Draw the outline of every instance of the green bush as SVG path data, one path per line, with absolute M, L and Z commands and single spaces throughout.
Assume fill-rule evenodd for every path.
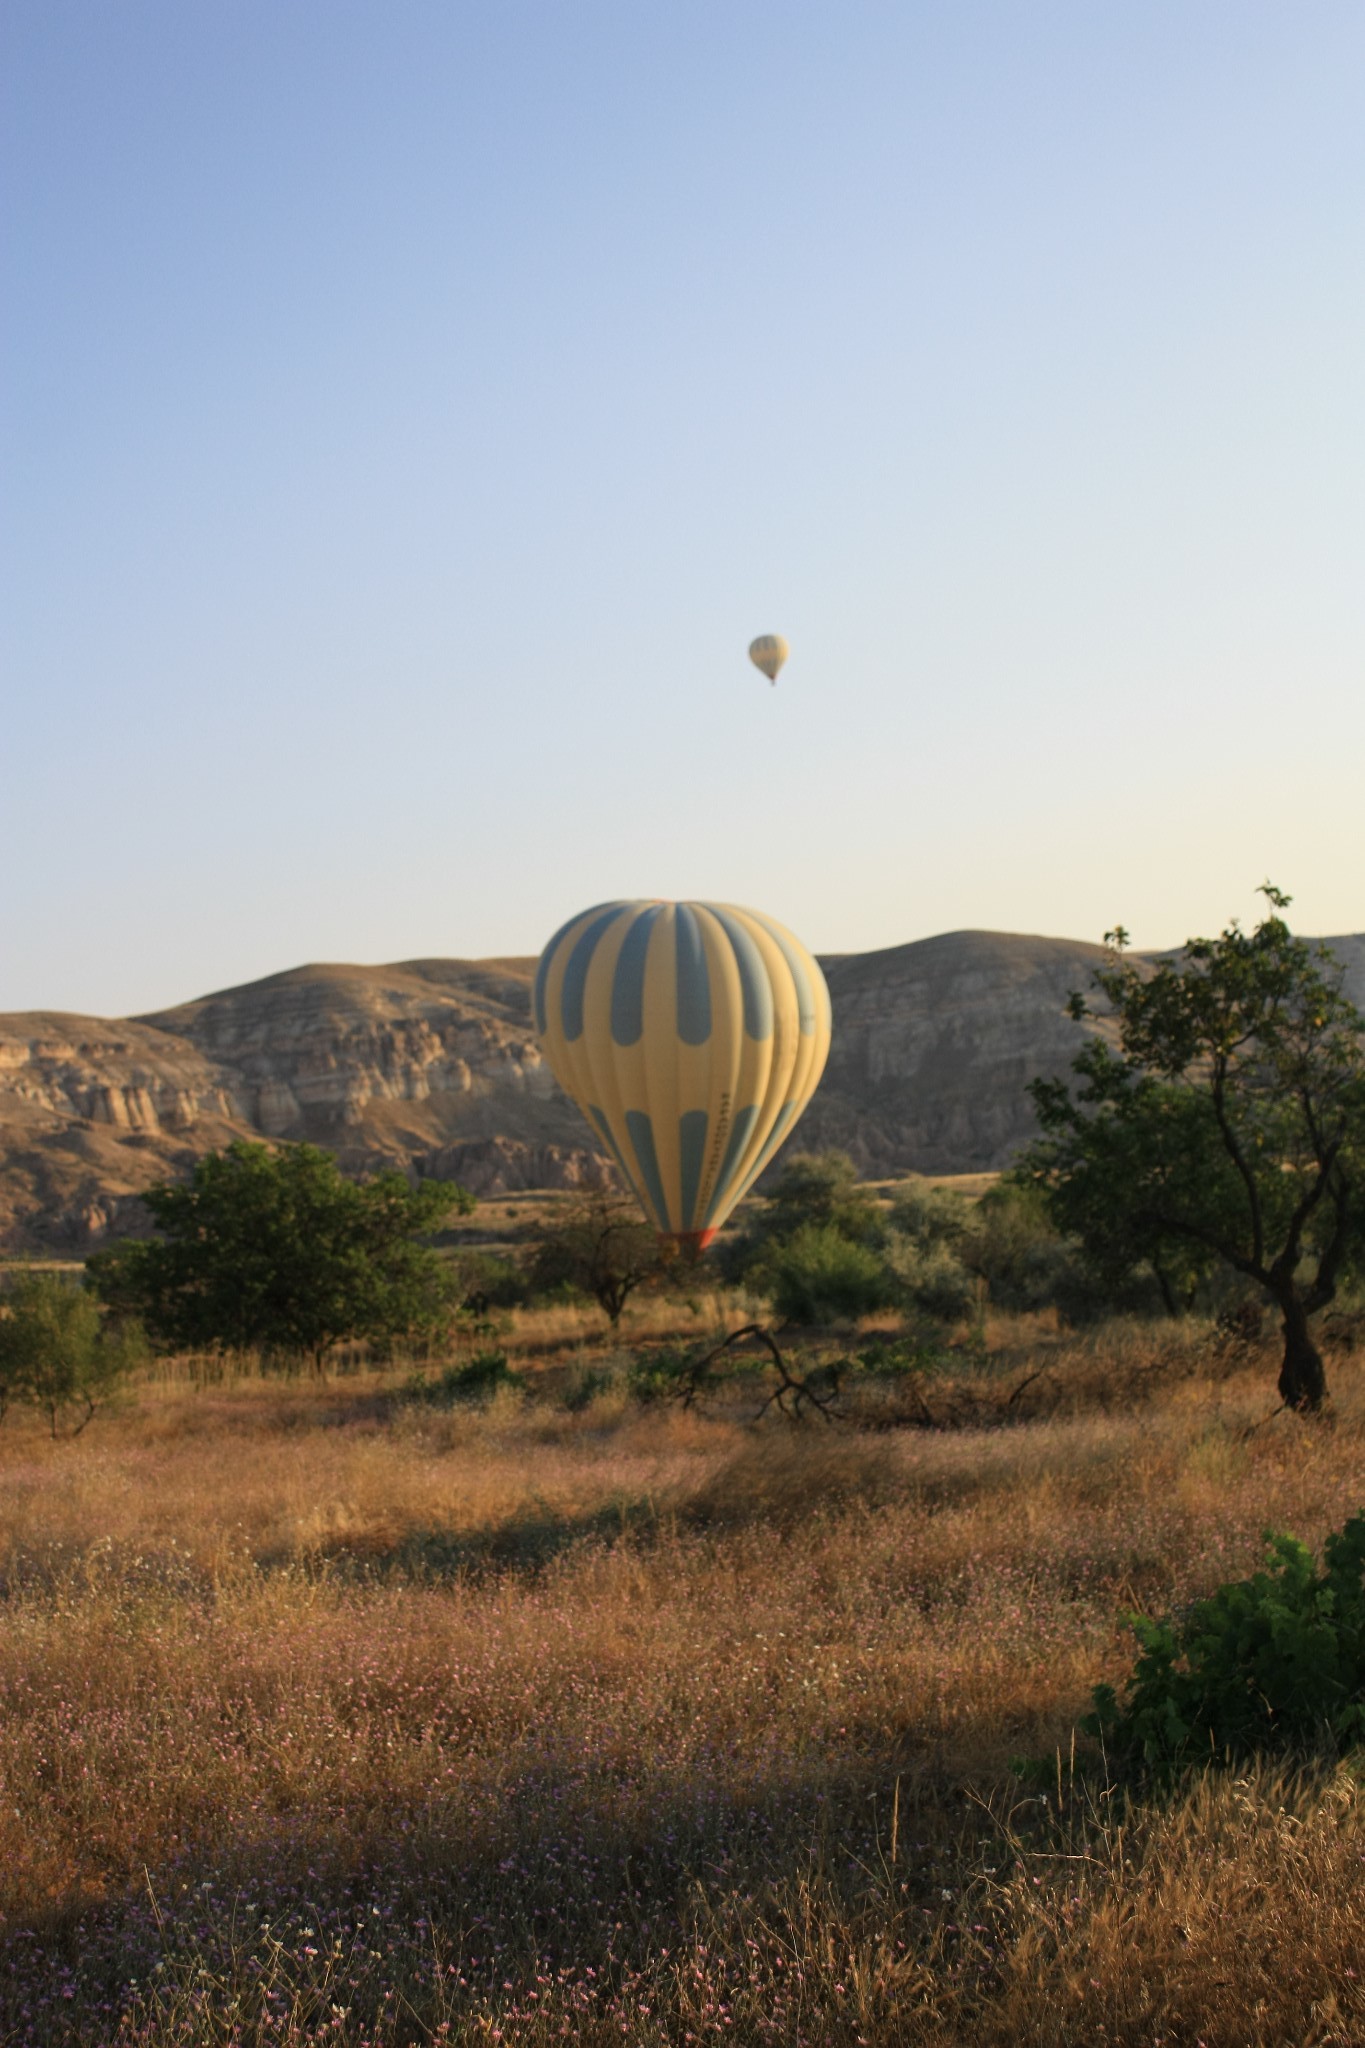
M 1321 1572 L 1306 1545 L 1287 1535 L 1267 1535 L 1267 1568 L 1246 1580 L 1225 1585 L 1178 1621 L 1131 1620 L 1141 1648 L 1123 1703 L 1110 1685 L 1095 1688 L 1095 1710 L 1083 1725 L 1124 1768 L 1162 1780 L 1198 1762 L 1238 1760 L 1257 1752 L 1302 1750 L 1328 1744 L 1339 1750 L 1365 1744 L 1365 1519 L 1362 1512 L 1326 1541 Z
M 749 1276 L 769 1297 L 778 1319 L 803 1325 L 851 1319 L 886 1306 L 893 1294 L 893 1281 L 881 1252 L 843 1236 L 834 1225 L 805 1225 L 786 1241 L 773 1245 Z
M 894 1239 L 886 1255 L 887 1265 L 905 1302 L 936 1322 L 955 1323 L 972 1313 L 979 1301 L 980 1283 L 944 1241 L 924 1247 L 907 1238 Z
M 63 1411 L 85 1409 L 77 1430 L 85 1426 L 101 1400 L 108 1397 L 125 1373 L 144 1358 L 146 1349 L 140 1326 L 132 1319 L 115 1320 L 102 1315 L 93 1293 L 48 1272 L 19 1276 L 5 1293 L 0 1321 L 0 1417 L 14 1398 L 41 1407 L 48 1415 L 54 1437 Z
M 875 1198 L 859 1185 L 855 1165 L 844 1153 L 793 1154 L 766 1193 L 757 1212 L 749 1215 L 743 1228 L 722 1239 L 711 1255 L 722 1278 L 733 1285 L 745 1281 L 766 1267 L 772 1247 L 790 1242 L 802 1229 L 831 1230 L 843 1238 L 874 1251 L 886 1244 L 886 1220 Z
M 919 1250 L 927 1252 L 941 1246 L 956 1248 L 970 1229 L 973 1213 L 967 1198 L 951 1189 L 935 1186 L 913 1177 L 899 1188 L 890 1206 L 889 1222 L 893 1231 L 910 1242 Z
M 872 1337 L 852 1357 L 851 1363 L 857 1375 L 877 1380 L 894 1381 L 908 1377 L 919 1377 L 940 1372 L 952 1361 L 952 1354 L 944 1351 L 939 1344 L 904 1335 Z
M 1075 1246 L 1051 1223 L 1043 1196 L 1035 1189 L 1003 1180 L 981 1197 L 958 1244 L 958 1256 L 969 1271 L 985 1282 L 992 1305 L 1003 1310 L 1027 1311 L 1055 1305 L 1070 1315 L 1082 1313 L 1095 1293 L 1093 1282 L 1083 1269 Z
M 436 1381 L 423 1383 L 418 1390 L 419 1397 L 431 1403 L 439 1405 L 486 1401 L 502 1388 L 520 1386 L 520 1379 L 509 1367 L 505 1352 L 490 1350 L 476 1353 L 463 1364 L 450 1364 Z
M 481 1250 L 461 1249 L 449 1263 L 454 1295 L 461 1308 L 473 1314 L 484 1315 L 491 1309 L 505 1310 L 522 1306 L 529 1300 L 530 1289 L 527 1277 L 513 1261 L 497 1254 Z
M 700 1359 L 706 1354 L 696 1347 L 686 1348 L 657 1346 L 636 1353 L 630 1363 L 627 1380 L 629 1394 L 643 1405 L 681 1396 L 696 1376 Z

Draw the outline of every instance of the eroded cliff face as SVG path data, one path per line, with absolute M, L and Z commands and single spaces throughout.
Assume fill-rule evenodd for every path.
M 0 1248 L 86 1252 L 109 1236 L 147 1227 L 137 1193 L 152 1182 L 187 1174 L 198 1157 L 239 1137 L 307 1140 L 332 1148 L 350 1172 L 386 1167 L 460 1181 L 479 1194 L 605 1184 L 613 1173 L 540 1057 L 530 1022 L 531 960 L 417 961 L 390 967 L 308 966 L 129 1022 L 39 1013 L 0 1018 Z M 1086 1030 L 1065 1013 L 1071 990 L 1086 988 L 1103 951 L 1083 942 L 967 931 L 824 963 L 833 996 L 834 1036 L 829 1069 L 794 1142 L 847 1149 L 867 1175 L 977 1171 L 1004 1166 L 1034 1130 L 1026 1083 L 1039 1074 L 1065 1074 Z M 1330 940 L 1357 1001 L 1365 997 L 1365 938 Z
M 137 1194 L 151 1182 L 185 1173 L 200 1153 L 252 1133 L 235 1098 L 232 1076 L 190 1045 L 144 1025 L 49 1013 L 0 1017 L 0 1245 L 10 1249 L 86 1249 L 110 1232 L 135 1227 L 142 1219 Z
M 244 1111 L 259 1130 L 273 1136 L 315 1138 L 342 1147 L 370 1144 L 369 1122 L 376 1105 L 390 1106 L 398 1119 L 437 1138 L 479 1117 L 475 1105 L 493 1098 L 510 1110 L 520 1102 L 544 1106 L 556 1093 L 531 1031 L 529 993 L 532 962 L 483 963 L 427 962 L 378 969 L 318 966 L 303 968 L 140 1020 L 190 1043 L 208 1060 L 232 1072 Z
M 986 932 L 963 932 L 825 963 L 836 1024 L 826 1077 L 802 1124 L 803 1141 L 814 1147 L 840 1146 L 870 1178 L 907 1172 L 956 1173 L 1002 1168 L 1037 1130 L 1026 1085 L 1037 1076 L 1064 1074 L 1090 1027 L 1077 1024 L 1066 1012 L 1071 991 L 1087 988 L 1105 950 L 1082 942 Z
M 133 1021 L 36 1014 L 0 1018 L 0 1244 L 9 1249 L 89 1250 L 110 1234 L 147 1226 L 136 1195 L 148 1184 L 188 1173 L 197 1157 L 238 1137 L 306 1140 L 328 1146 L 351 1172 L 395 1166 L 413 1174 L 458 1179 L 478 1194 L 602 1185 L 612 1173 L 542 1061 L 529 1021 L 532 961 L 435 962 L 381 968 L 310 966 Z

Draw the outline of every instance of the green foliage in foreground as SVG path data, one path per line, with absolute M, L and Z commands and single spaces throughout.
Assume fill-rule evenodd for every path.
M 155 1340 L 175 1349 L 251 1348 L 310 1356 L 317 1366 L 334 1344 L 352 1338 L 413 1338 L 440 1326 L 450 1312 L 451 1283 L 436 1252 L 418 1241 L 455 1209 L 468 1212 L 474 1199 L 454 1183 L 410 1183 L 396 1172 L 359 1182 L 347 1180 L 331 1154 L 306 1144 L 273 1151 L 263 1145 L 240 1142 L 198 1161 L 189 1184 L 153 1186 L 142 1197 L 162 1233 L 158 1240 L 120 1246 L 89 1261 L 92 1285 L 111 1307 L 138 1314 Z
M 1321 1572 L 1307 1546 L 1288 1535 L 1268 1535 L 1267 1567 L 1247 1580 L 1225 1585 L 1180 1621 L 1131 1620 L 1141 1651 L 1122 1705 L 1111 1686 L 1095 1688 L 1095 1711 L 1084 1724 L 1123 1768 L 1161 1781 L 1202 1762 L 1241 1760 L 1254 1754 L 1312 1749 L 1326 1743 L 1342 1751 L 1365 1743 L 1365 1519 L 1362 1512 L 1326 1541 Z
M 79 1431 L 128 1370 L 143 1359 L 146 1347 L 139 1326 L 130 1321 L 116 1323 L 103 1316 L 93 1295 L 53 1274 L 33 1273 L 16 1278 L 4 1295 L 0 1326 L 0 1417 L 13 1399 L 39 1406 L 48 1414 L 54 1437 L 63 1411 L 84 1409 Z

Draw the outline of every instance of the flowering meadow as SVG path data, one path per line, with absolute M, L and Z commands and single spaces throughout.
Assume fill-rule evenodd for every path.
M 481 1404 L 423 1400 L 408 1367 L 356 1368 L 325 1383 L 159 1368 L 73 1441 L 11 1414 L 0 1435 L 0 2042 L 190 2048 L 212 2043 L 806 2043 L 1344 2044 L 1365 2041 L 1365 1808 L 1349 1762 L 1205 1778 L 1168 1806 L 1125 1805 L 1075 1729 L 1100 1678 L 1120 1684 L 1134 1654 L 1123 1611 L 1165 1611 L 1255 1567 L 1267 1526 L 1318 1542 L 1365 1500 L 1365 1369 L 1349 1351 L 1331 1359 L 1334 1413 L 1317 1425 L 1274 1413 L 1272 1354 L 1223 1357 L 1205 1327 L 1067 1332 L 1004 1322 L 915 1408 L 871 1404 L 793 1425 L 740 1384 L 692 1407 L 629 1395 L 622 1356 L 532 1321 L 510 1340 L 521 1381 Z M 1018 1757 L 1052 1759 L 1045 1779 L 1010 1768 Z

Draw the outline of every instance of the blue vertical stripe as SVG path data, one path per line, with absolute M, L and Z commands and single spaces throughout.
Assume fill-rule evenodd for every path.
M 625 1113 L 628 1131 L 640 1169 L 636 1184 L 643 1182 L 644 1190 L 654 1210 L 659 1230 L 667 1232 L 670 1228 L 668 1210 L 659 1168 L 651 1118 L 647 1113 L 629 1108 Z
M 624 1183 L 628 1188 L 634 1185 L 633 1177 L 602 1110 L 594 1105 L 587 1105 L 590 1120 L 594 1123 L 600 1136 L 606 1144 L 621 1174 Z
M 618 1046 L 629 1047 L 639 1043 L 643 1029 L 643 999 L 648 948 L 654 925 L 660 913 L 661 906 L 655 905 L 641 911 L 630 922 L 620 949 L 614 971 L 611 995 L 610 1026 L 613 1040 Z
M 800 1036 L 810 1036 L 818 1029 L 820 1018 L 820 1006 L 810 972 L 812 964 L 782 931 L 774 927 L 767 918 L 756 912 L 748 912 L 780 949 L 791 973 L 797 996 Z M 818 965 L 814 971 L 819 974 Z
M 688 904 L 678 904 L 675 914 L 675 944 L 677 999 L 677 1031 L 684 1044 L 695 1047 L 704 1044 L 711 1036 L 712 1022 L 710 979 L 701 928 L 693 909 Z
M 680 1227 L 684 1232 L 701 1228 L 695 1214 L 704 1161 L 709 1122 L 708 1112 L 704 1110 L 688 1110 L 679 1117 L 679 1143 L 681 1167 L 681 1196 Z
M 585 915 L 591 918 L 608 905 L 597 905 L 586 913 L 577 913 L 559 928 L 541 953 L 533 983 L 533 1015 L 537 1033 L 543 1037 L 548 1027 L 548 1015 L 545 998 L 550 969 L 561 942 L 570 930 L 580 923 Z
M 771 1037 L 773 1030 L 773 1004 L 771 986 L 763 958 L 754 938 L 737 918 L 717 905 L 706 905 L 724 929 L 730 942 L 739 972 L 743 999 L 744 1029 L 748 1037 L 761 1042 Z
M 587 975 L 597 946 L 604 932 L 620 916 L 623 906 L 618 903 L 607 907 L 582 933 L 573 946 L 565 971 L 561 992 L 561 1022 L 566 1040 L 573 1041 L 582 1036 L 584 1025 L 583 1008 Z
M 783 1105 L 772 1130 L 764 1144 L 756 1161 L 745 1177 L 751 1180 L 757 1178 L 778 1149 L 800 1106 L 794 1099 Z
M 759 1105 L 751 1104 L 736 1112 L 725 1154 L 714 1184 L 703 1223 L 703 1227 L 709 1226 L 725 1200 L 737 1162 L 749 1141 L 759 1113 Z

